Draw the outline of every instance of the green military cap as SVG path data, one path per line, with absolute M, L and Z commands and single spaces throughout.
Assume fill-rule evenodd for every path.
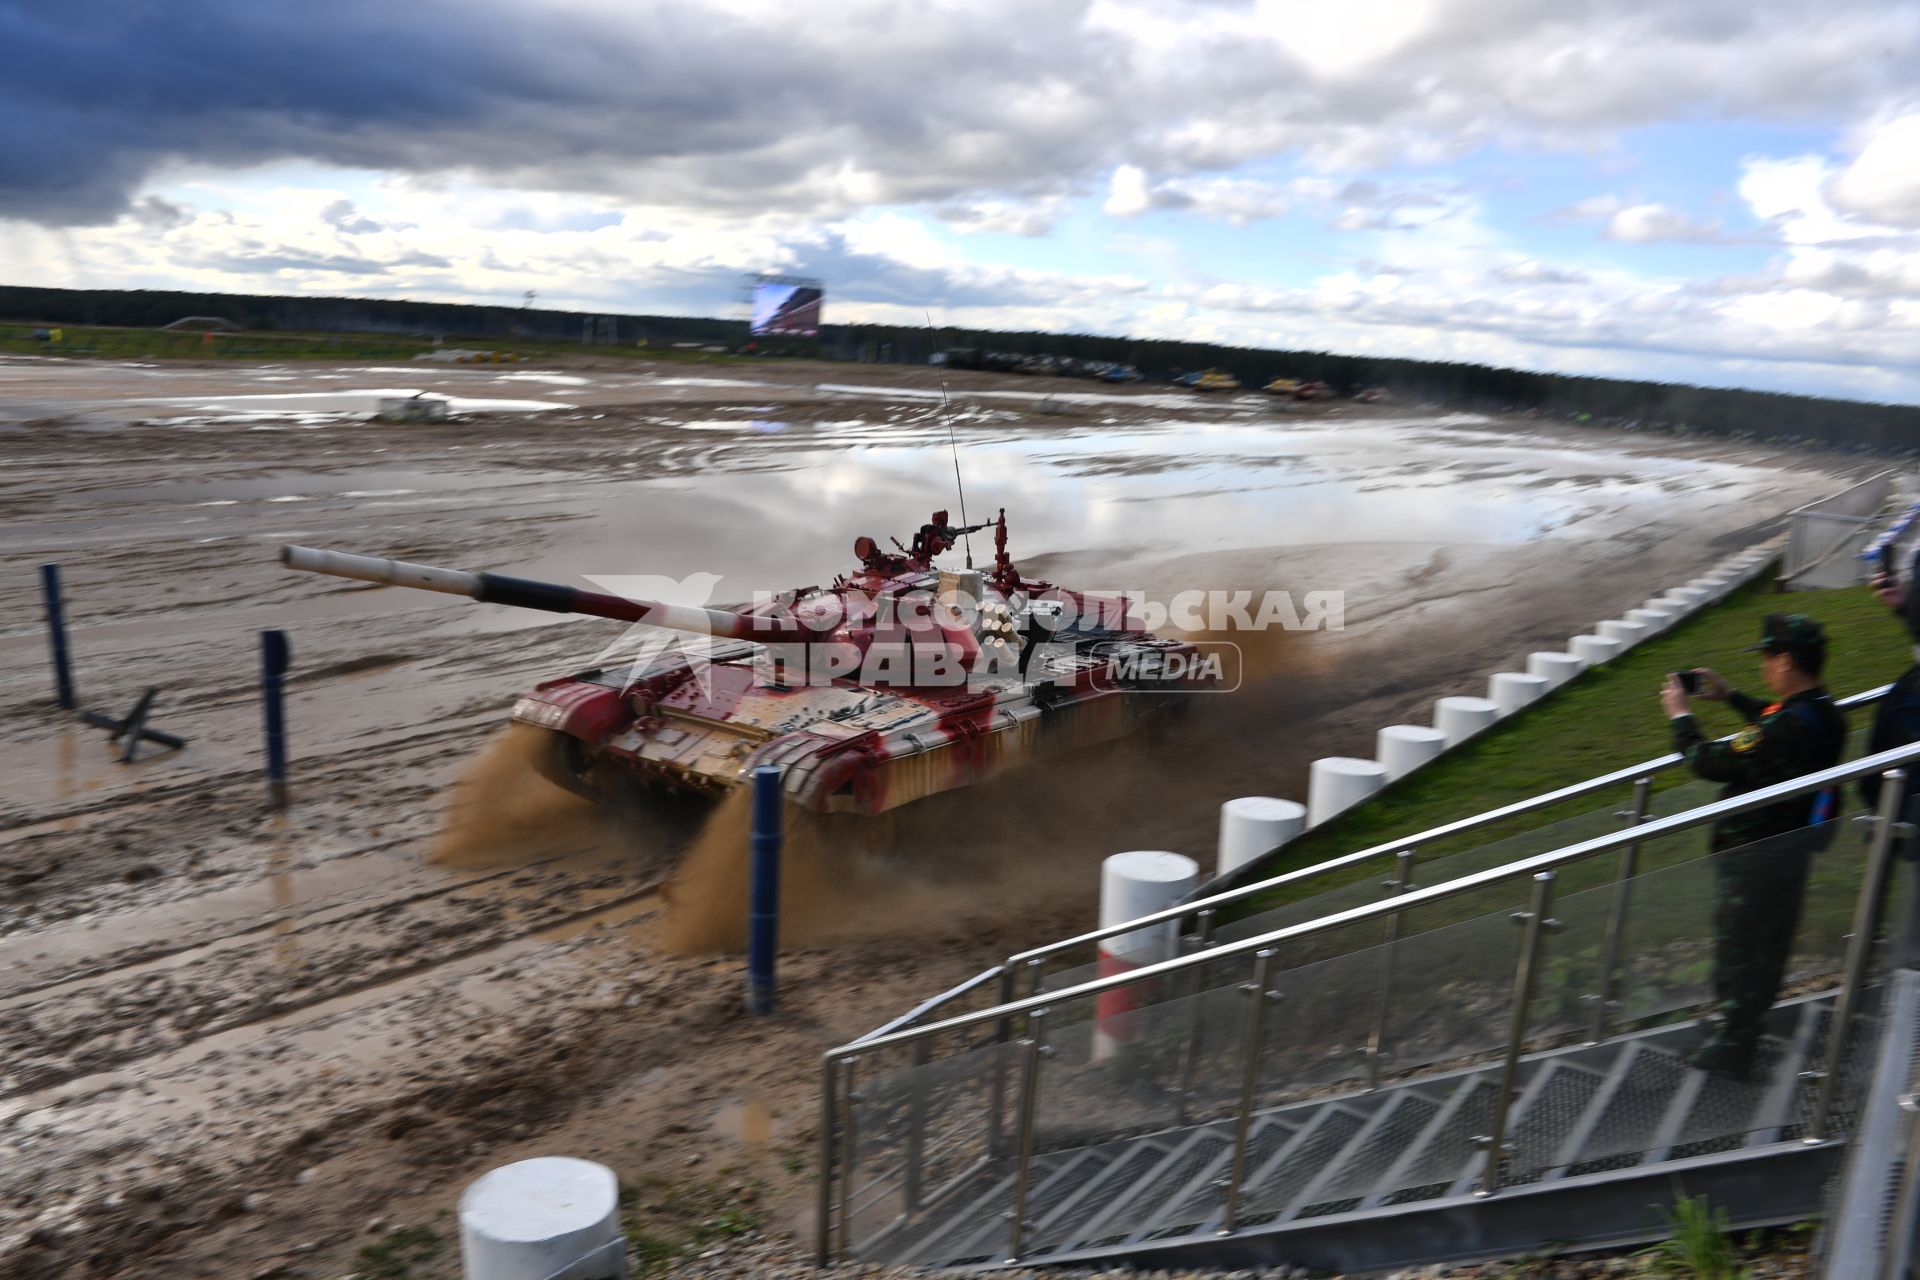
M 1764 618 L 1760 643 L 1749 646 L 1746 651 L 1772 653 L 1823 647 L 1827 638 L 1821 624 L 1810 616 L 1799 613 L 1771 613 Z

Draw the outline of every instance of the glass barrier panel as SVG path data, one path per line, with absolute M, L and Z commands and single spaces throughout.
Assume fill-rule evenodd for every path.
M 1274 907 L 1216 926 L 1212 935 L 1220 941 L 1232 941 L 1256 936 L 1353 908 L 1373 904 L 1386 895 L 1378 882 L 1392 875 L 1395 863 L 1391 857 L 1381 859 L 1369 866 L 1365 878 L 1314 893 L 1297 901 Z
M 1020 1045 L 1016 1041 L 976 1048 L 916 1065 L 875 1071 L 875 1060 L 900 1061 L 901 1047 L 867 1055 L 855 1062 L 853 1092 L 844 1123 L 852 1129 L 851 1168 L 843 1159 L 840 1177 L 851 1177 L 850 1188 L 835 1187 L 835 1215 L 840 1214 L 839 1197 L 844 1193 L 847 1215 L 843 1226 L 852 1256 L 864 1256 L 887 1229 L 912 1218 L 958 1181 L 991 1165 L 994 1107 L 1000 1103 L 1002 1146 L 1010 1142 L 1010 1119 L 1019 1081 Z
M 1050 1014 L 1047 1032 L 1048 1052 L 1035 1149 L 1053 1151 L 1126 1135 L 1168 1128 L 1237 1104 L 1248 994 L 1233 985 L 1142 1005 L 1110 993 L 1089 1011 L 1093 1015 L 1055 1022 Z M 1250 972 L 1250 962 L 1242 961 L 1242 974 Z
M 1390 1079 L 1427 1067 L 1465 1065 L 1503 1047 L 1508 1035 L 1516 964 L 1524 934 L 1512 915 L 1524 906 L 1530 884 L 1523 880 L 1498 886 L 1507 903 L 1505 908 L 1404 937 L 1391 948 L 1391 984 L 1385 988 L 1382 1079 Z M 1362 1004 L 1370 1015 L 1379 1007 L 1377 994 L 1370 992 Z

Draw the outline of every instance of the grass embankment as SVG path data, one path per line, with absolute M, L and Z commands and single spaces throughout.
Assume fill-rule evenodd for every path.
M 57 357 L 128 359 L 367 360 L 410 360 L 439 346 L 430 339 L 399 335 L 262 332 L 215 333 L 210 340 L 202 332 L 87 326 L 60 326 L 60 342 L 34 338 L 35 325 L 0 325 L 0 352 Z M 448 334 L 444 346 L 530 358 L 564 355 L 589 355 L 687 363 L 748 363 L 757 358 L 673 347 L 618 345 L 590 345 L 560 341 L 508 338 L 468 338 Z
M 1747 692 L 1765 695 L 1757 670 L 1758 655 L 1743 652 L 1759 635 L 1763 616 L 1774 611 L 1803 611 L 1824 623 L 1830 636 L 1826 684 L 1837 697 L 1888 683 L 1910 664 L 1910 644 L 1902 628 L 1865 586 L 1832 591 L 1778 592 L 1769 574 L 1660 637 L 1647 641 L 1609 664 L 1587 671 L 1513 719 L 1500 723 L 1359 807 L 1292 842 L 1257 868 L 1255 879 L 1301 868 L 1659 756 L 1672 750 L 1669 722 L 1657 697 L 1665 672 L 1698 666 L 1712 667 Z M 1420 848 L 1421 860 L 1481 846 L 1623 802 L 1625 789 L 1618 795 L 1587 796 Z M 1738 717 L 1721 705 L 1696 699 L 1695 711 L 1705 732 L 1721 735 L 1739 728 Z M 1657 792 L 1695 782 L 1684 767 L 1656 775 Z M 1355 869 L 1345 880 L 1379 879 L 1381 863 Z M 1279 895 L 1255 900 L 1248 909 L 1257 911 L 1289 900 Z M 1870 710 L 1849 717 L 1855 730 L 1871 723 Z M 1342 881 L 1316 878 L 1307 891 L 1320 892 Z

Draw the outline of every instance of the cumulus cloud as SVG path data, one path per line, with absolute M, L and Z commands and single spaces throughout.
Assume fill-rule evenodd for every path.
M 1535 260 L 1531 259 L 1496 267 L 1493 274 L 1496 279 L 1515 284 L 1550 284 L 1569 285 L 1586 283 L 1589 279 L 1588 274 L 1578 271 L 1552 268 Z
M 1920 228 L 1920 110 L 1885 120 L 1871 130 L 1864 145 L 1849 165 L 1832 179 L 1828 192 L 1833 205 L 1876 222 L 1910 228 Z
M 1044 236 L 1051 231 L 1063 212 L 1063 201 L 1055 196 L 1031 201 L 976 200 L 943 203 L 934 207 L 933 214 L 957 230 L 972 233 L 997 233 L 1028 237 Z
M 1285 215 L 1293 206 L 1293 189 L 1287 184 L 1248 178 L 1220 177 L 1177 177 L 1154 179 L 1136 165 L 1121 165 L 1112 172 L 1103 211 L 1115 217 L 1134 217 L 1152 210 L 1183 210 L 1201 217 L 1240 226 Z
M 1614 194 L 1600 194 L 1552 211 L 1546 215 L 1546 220 L 1553 222 L 1572 222 L 1610 219 L 1626 206 L 1626 202 Z
M 1605 234 L 1611 240 L 1641 244 L 1668 241 L 1710 243 L 1724 241 L 1725 235 L 1721 223 L 1697 221 L 1683 213 L 1658 203 L 1647 203 L 1622 207 L 1609 218 Z
M 1116 217 L 1132 217 L 1146 212 L 1155 206 L 1154 194 L 1142 169 L 1132 165 L 1120 165 L 1111 175 L 1108 196 L 1102 207 L 1105 212 Z
M 331 203 L 321 210 L 320 215 L 322 221 L 347 235 L 357 235 L 382 230 L 382 225 L 360 214 L 352 200 L 340 199 Z
M 604 0 L 410 0 L 335 0 L 325 5 L 263 5 L 254 0 L 99 0 L 84 6 L 0 5 L 0 215 L 59 225 L 112 221 L 153 174 L 174 163 L 238 167 L 290 158 L 386 173 L 474 175 L 491 184 L 738 212 L 769 208 L 830 218 L 872 204 L 1020 203 L 1093 190 L 1122 164 L 1165 178 L 1220 173 L 1282 153 L 1330 168 L 1433 162 L 1498 140 L 1592 149 L 1634 126 L 1688 115 L 1796 120 L 1865 115 L 1909 85 L 1920 11 L 1875 0 L 1837 0 L 1798 10 L 1726 0 L 1573 0 L 1553 5 L 1500 0 L 1373 0 L 1324 13 L 1290 0 L 928 0 L 905 17 L 883 0 L 846 0 L 825 10 L 773 0 L 660 0 L 642 10 Z M 1856 184 L 1860 199 L 1882 199 L 1867 170 Z

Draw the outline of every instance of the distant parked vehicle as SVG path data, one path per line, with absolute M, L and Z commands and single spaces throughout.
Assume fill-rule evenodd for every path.
M 1208 369 L 1197 376 L 1191 384 L 1193 390 L 1204 392 L 1216 392 L 1238 390 L 1241 385 L 1238 379 L 1229 373 L 1216 369 Z

